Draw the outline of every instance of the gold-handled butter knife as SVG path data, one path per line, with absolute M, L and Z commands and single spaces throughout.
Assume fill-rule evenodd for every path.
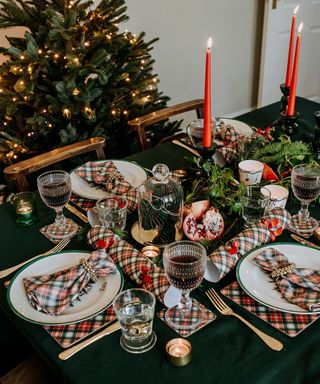
M 102 338 L 120 329 L 120 324 L 118 321 L 107 327 L 100 332 L 87 339 L 80 343 L 61 352 L 58 356 L 61 360 L 66 360 L 70 357 L 77 353 L 89 345 Z
M 72 204 L 67 203 L 65 207 L 72 213 L 82 220 L 83 222 L 87 223 L 89 222 L 87 216 L 78 209 L 71 205 Z
M 291 237 L 298 242 L 305 245 L 315 248 L 320 249 L 320 246 L 317 245 L 295 234 L 291 234 Z
M 200 153 L 196 150 L 181 142 L 177 140 L 172 140 L 172 143 L 176 145 L 180 146 L 197 156 L 200 156 Z

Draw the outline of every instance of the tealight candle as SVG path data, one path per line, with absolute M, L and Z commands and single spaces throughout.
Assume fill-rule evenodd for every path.
M 141 253 L 147 258 L 156 263 L 159 261 L 160 257 L 160 248 L 155 246 L 146 246 L 141 249 Z
M 166 345 L 166 351 L 167 357 L 169 361 L 171 364 L 179 367 L 187 365 L 191 360 L 191 346 L 190 342 L 184 339 L 180 338 L 176 338 L 169 341 Z
M 17 224 L 23 226 L 27 226 L 32 224 L 36 221 L 37 217 L 37 213 L 33 192 L 20 192 L 12 197 L 10 201 L 13 205 L 15 209 L 16 216 L 16 220 Z

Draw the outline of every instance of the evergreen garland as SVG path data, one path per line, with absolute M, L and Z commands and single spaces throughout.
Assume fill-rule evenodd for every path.
M 296 141 L 292 142 L 289 138 L 283 136 L 279 138 L 279 141 L 270 143 L 262 147 L 259 147 L 252 153 L 251 158 L 269 164 L 273 164 L 277 165 L 280 171 L 286 164 L 294 165 L 295 163 L 299 163 L 304 160 L 308 161 L 312 156 L 312 152 L 309 146 L 301 141 Z

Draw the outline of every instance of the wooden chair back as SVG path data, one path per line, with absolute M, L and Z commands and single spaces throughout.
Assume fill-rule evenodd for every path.
M 179 104 L 178 104 L 158 110 L 132 120 L 128 121 L 128 125 L 130 129 L 137 132 L 139 143 L 142 150 L 147 149 L 148 147 L 148 142 L 147 138 L 146 127 L 173 116 L 192 110 L 196 110 L 197 114 L 197 118 L 203 117 L 203 113 L 204 99 L 196 99 Z M 169 138 L 165 138 L 162 142 L 177 136 L 174 135 Z M 181 133 L 177 135 L 181 136 Z
M 26 176 L 37 171 L 64 160 L 72 158 L 90 152 L 95 151 L 98 159 L 104 159 L 105 156 L 103 148 L 105 145 L 105 138 L 101 137 L 95 137 L 89 139 L 61 147 L 52 150 L 6 167 L 4 170 L 5 177 L 10 181 L 14 181 L 19 192 L 20 191 L 27 191 L 30 187 Z

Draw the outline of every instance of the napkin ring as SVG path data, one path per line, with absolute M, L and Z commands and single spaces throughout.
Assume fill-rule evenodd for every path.
M 292 272 L 293 268 L 295 268 L 296 265 L 294 263 L 290 263 L 290 264 L 283 266 L 281 266 L 273 270 L 271 274 L 271 278 L 276 281 L 281 277 L 282 278 L 286 275 Z
M 94 282 L 96 282 L 98 278 L 94 270 L 87 261 L 83 258 L 81 259 L 80 260 L 80 264 L 84 269 L 90 276 L 90 279 Z

